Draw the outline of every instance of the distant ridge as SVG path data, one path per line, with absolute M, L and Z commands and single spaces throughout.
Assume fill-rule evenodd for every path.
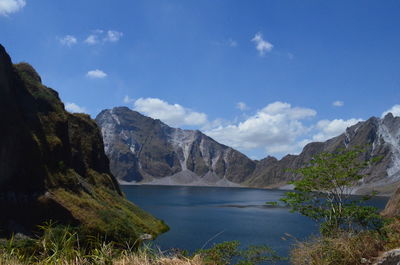
M 312 157 L 321 152 L 332 152 L 339 148 L 347 148 L 357 146 L 365 146 L 366 150 L 360 158 L 366 160 L 376 156 L 381 156 L 382 160 L 375 165 L 365 170 L 366 177 L 357 185 L 356 193 L 366 193 L 374 189 L 384 194 L 389 194 L 393 193 L 400 178 L 400 117 L 395 117 L 390 113 L 383 118 L 373 117 L 364 122 L 360 122 L 346 129 L 345 133 L 324 142 L 314 142 L 306 145 L 300 155 L 288 155 L 279 160 L 270 156 L 259 161 L 252 160 L 243 154 L 231 148 L 217 142 L 199 131 L 185 130 L 170 127 L 159 120 L 154 120 L 126 107 L 117 107 L 110 110 L 104 110 L 95 118 L 101 129 L 104 140 L 106 153 L 110 160 L 111 170 L 118 180 L 127 183 L 143 183 L 169 185 L 196 185 L 229 186 L 272 187 L 286 187 L 287 183 L 293 179 L 293 174 L 286 169 L 298 169 L 307 163 Z

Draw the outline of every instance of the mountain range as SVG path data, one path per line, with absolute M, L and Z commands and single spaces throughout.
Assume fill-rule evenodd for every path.
M 365 176 L 356 186 L 355 192 L 361 194 L 374 190 L 384 194 L 392 194 L 395 190 L 396 184 L 400 179 L 400 117 L 395 117 L 390 113 L 383 118 L 372 117 L 366 121 L 360 122 L 346 129 L 343 134 L 323 142 L 315 142 L 307 144 L 299 155 L 287 155 L 280 159 L 269 156 L 261 160 L 253 160 L 233 148 L 219 143 L 197 130 L 185 130 L 171 127 L 160 121 L 143 115 L 126 107 L 116 107 L 112 109 L 104 110 L 98 114 L 95 120 L 101 129 L 105 146 L 105 152 L 110 160 L 110 167 L 111 171 L 120 183 L 140 183 L 170 185 L 227 186 L 233 186 L 269 188 L 288 188 L 287 183 L 297 177 L 289 169 L 297 169 L 305 165 L 315 155 L 322 152 L 332 152 L 340 148 L 349 148 L 359 146 L 366 148 L 359 158 L 365 161 L 375 157 L 381 157 L 379 162 L 367 168 L 362 172 Z

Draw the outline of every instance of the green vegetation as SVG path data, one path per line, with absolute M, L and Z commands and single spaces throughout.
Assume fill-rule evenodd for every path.
M 253 265 L 258 264 L 262 262 L 274 262 L 284 260 L 279 256 L 270 248 L 266 246 L 250 246 L 245 249 L 239 249 L 240 244 L 239 241 L 228 241 L 222 243 L 216 244 L 210 249 L 201 250 L 197 252 L 203 259 L 204 265 L 226 265 L 230 264 L 243 265 Z
M 190 256 L 183 252 L 176 252 L 165 254 L 146 244 L 127 244 L 123 245 L 108 241 L 104 238 L 89 236 L 82 236 L 82 231 L 78 228 L 67 226 L 57 226 L 52 223 L 40 226 L 40 236 L 33 238 L 14 238 L 0 241 L 0 265 L 26 265 L 30 264 L 35 265 L 54 265 L 58 264 L 73 265 L 84 265 L 88 264 L 105 265 L 202 265 L 226 265 L 230 264 L 243 265 L 255 265 L 260 263 L 269 261 L 273 262 L 283 260 L 276 253 L 269 248 L 264 246 L 251 246 L 243 250 L 239 249 L 239 241 L 226 242 L 215 244 L 212 248 L 201 250 Z
M 116 180 L 110 172 L 108 159 L 104 152 L 104 147 L 100 131 L 94 120 L 84 114 L 72 114 L 67 112 L 56 91 L 42 84 L 40 76 L 31 65 L 24 63 L 12 65 L 10 61 L 9 67 L 11 71 L 5 77 L 10 87 L 0 87 L 5 96 L 1 99 L 12 104 L 8 107 L 2 104 L 2 110 L 13 109 L 12 113 L 6 116 L 6 130 L 1 145 L 10 162 L 3 163 L 1 192 L 15 193 L 15 199 L 2 204 L 2 215 L 0 215 L 0 236 L 10 236 L 18 226 L 18 231 L 34 231 L 37 225 L 49 220 L 54 220 L 61 224 L 68 224 L 80 229 L 80 238 L 89 235 L 102 237 L 108 241 L 136 245 L 142 234 L 150 234 L 153 238 L 169 229 L 164 222 L 155 218 L 127 200 L 122 193 Z M 9 226 L 10 219 L 15 225 Z
M 150 234 L 154 238 L 160 233 L 168 231 L 168 228 L 163 221 L 156 219 L 149 214 L 120 196 L 114 192 L 104 188 L 92 186 L 90 192 L 84 192 L 72 193 L 66 190 L 62 189 L 53 190 L 54 199 L 66 208 L 83 225 L 85 234 L 94 235 L 100 234 L 105 236 L 111 241 L 134 244 L 142 234 Z M 95 199 L 91 196 L 95 193 Z
M 371 196 L 365 196 L 362 198 L 356 198 L 351 195 L 352 187 L 364 177 L 359 173 L 369 164 L 364 162 L 360 162 L 358 158 L 362 152 L 361 148 L 349 150 L 339 150 L 334 153 L 322 153 L 314 157 L 309 165 L 294 171 L 301 176 L 299 180 L 293 182 L 296 191 L 286 193 L 285 197 L 281 200 L 291 207 L 292 211 L 296 211 L 321 223 L 321 233 L 325 236 L 331 236 L 344 231 L 351 231 L 368 228 L 373 229 L 379 229 L 382 225 L 382 220 L 375 207 L 362 205 L 365 201 L 371 198 Z
M 378 255 L 383 251 L 389 250 L 400 245 L 400 225 L 399 220 L 394 220 L 385 219 L 379 215 L 375 207 L 365 206 L 364 202 L 369 199 L 373 194 L 361 198 L 350 195 L 353 186 L 363 178 L 362 171 L 369 163 L 377 161 L 378 157 L 365 163 L 358 160 L 364 150 L 358 148 L 348 150 L 339 150 L 334 153 L 323 153 L 314 157 L 307 166 L 295 171 L 300 176 L 299 180 L 293 182 L 296 191 L 286 193 L 286 197 L 281 199 L 295 211 L 320 222 L 321 236 L 312 238 L 304 242 L 297 242 L 291 251 L 290 256 L 291 263 L 295 265 L 352 265 L 371 264 Z
M 83 265 L 90 264 L 106 265 L 117 264 L 154 264 L 144 262 L 131 263 L 128 261 L 134 257 L 139 261 L 149 261 L 156 258 L 156 252 L 144 247 L 137 249 L 128 245 L 122 246 L 115 243 L 106 241 L 98 237 L 80 237 L 81 233 L 77 228 L 62 226 L 55 226 L 51 224 L 40 227 L 41 236 L 34 238 L 12 238 L 9 240 L 0 241 L 0 264 L 13 264 L 17 265 L 34 264 L 42 264 L 46 265 L 65 264 Z M 122 263 L 122 259 L 129 262 Z M 157 255 L 160 259 L 161 254 Z
M 400 247 L 400 219 L 387 220 L 385 225 L 378 230 L 367 230 L 354 233 L 343 232 L 333 236 L 314 237 L 304 242 L 297 242 L 293 247 L 290 254 L 290 258 L 291 264 L 298 265 L 352 265 L 373 264 L 376 258 L 380 253 Z

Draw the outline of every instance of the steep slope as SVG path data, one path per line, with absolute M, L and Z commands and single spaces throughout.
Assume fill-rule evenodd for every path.
M 49 220 L 64 224 L 80 225 L 83 230 L 93 234 L 99 234 L 108 238 L 124 242 L 128 240 L 135 241 L 142 233 L 149 233 L 155 236 L 167 228 L 164 224 L 125 199 L 120 190 L 117 182 L 110 172 L 100 132 L 96 124 L 89 116 L 82 114 L 71 114 L 65 111 L 56 91 L 43 85 L 37 72 L 27 63 L 13 65 L 4 48 L 0 44 L 0 124 L 2 125 L 0 143 L 0 234 L 8 234 L 18 232 L 29 234 L 35 229 L 37 225 Z
M 175 185 L 180 184 L 228 186 L 243 182 L 254 170 L 256 163 L 237 151 L 233 149 L 218 143 L 199 131 L 185 130 L 172 128 L 161 122 L 142 115 L 125 107 L 118 107 L 111 110 L 104 110 L 95 118 L 101 129 L 105 145 L 105 151 L 111 162 L 110 166 L 113 173 L 120 181 L 131 182 L 149 182 L 157 184 L 168 184 Z
M 360 159 L 367 160 L 376 157 L 381 157 L 381 161 L 361 172 L 367 176 L 358 184 L 357 193 L 365 193 L 374 190 L 389 194 L 394 192 L 397 183 L 400 179 L 400 153 L 399 149 L 400 145 L 400 117 L 394 117 L 390 112 L 382 119 L 373 117 L 364 122 L 361 122 L 346 129 L 346 132 L 325 142 L 316 142 L 306 145 L 303 150 L 299 155 L 288 155 L 279 160 L 272 158 L 267 158 L 260 161 L 257 166 L 252 176 L 246 183 L 251 186 L 272 186 L 279 184 L 286 183 L 293 179 L 293 174 L 286 169 L 296 169 L 307 163 L 313 156 L 321 152 L 332 152 L 339 148 L 349 148 L 357 146 L 365 147 L 366 151 L 361 155 Z

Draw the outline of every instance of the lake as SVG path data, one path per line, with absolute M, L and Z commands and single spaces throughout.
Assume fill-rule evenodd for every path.
M 297 213 L 290 213 L 288 208 L 281 208 L 265 207 L 265 202 L 278 201 L 283 195 L 285 191 L 279 190 L 252 189 L 246 188 L 196 187 L 174 186 L 126 185 L 121 187 L 128 199 L 160 219 L 164 220 L 170 226 L 170 231 L 159 236 L 154 242 L 163 250 L 177 248 L 192 251 L 205 247 L 210 247 L 215 243 L 226 241 L 237 240 L 241 242 L 241 246 L 266 244 L 283 256 L 287 255 L 294 238 L 302 240 L 318 232 L 318 227 L 312 220 Z M 379 208 L 383 208 L 387 201 L 387 197 L 375 197 L 372 204 Z

